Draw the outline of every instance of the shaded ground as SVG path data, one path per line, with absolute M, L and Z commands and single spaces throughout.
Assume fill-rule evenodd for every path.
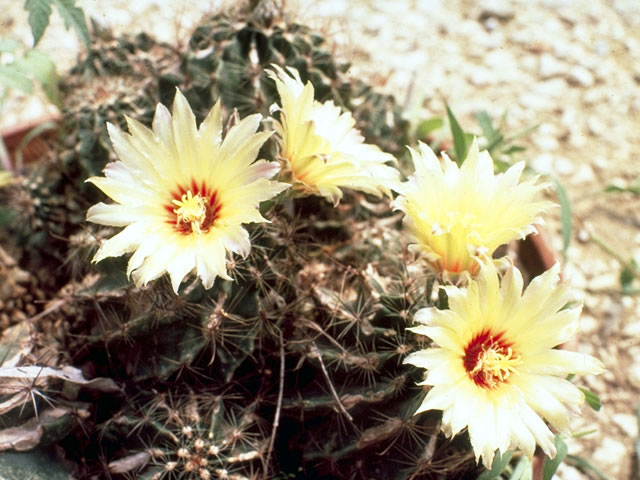
M 448 101 L 466 130 L 480 132 L 472 114 L 483 109 L 496 119 L 508 111 L 506 131 L 511 133 L 538 123 L 540 127 L 523 143 L 528 149 L 520 156 L 538 171 L 556 177 L 567 189 L 574 215 L 574 230 L 563 274 L 585 305 L 579 349 L 603 359 L 609 370 L 604 376 L 584 379 L 588 387 L 600 395 L 604 406 L 597 415 L 589 411 L 574 423 L 575 432 L 596 431 L 570 442 L 570 453 L 580 454 L 613 479 L 632 479 L 632 461 L 638 429 L 635 413 L 640 394 L 640 304 L 636 296 L 620 294 L 620 263 L 589 239 L 594 234 L 626 261 L 635 256 L 640 261 L 640 197 L 629 193 L 605 194 L 602 189 L 609 184 L 623 185 L 640 176 L 640 3 L 633 0 L 621 1 L 436 1 L 300 0 L 287 4 L 294 18 L 322 29 L 339 54 L 354 63 L 350 74 L 363 77 L 405 102 L 408 116 L 415 119 L 444 115 L 444 103 Z M 191 26 L 206 12 L 217 9 L 220 2 L 94 1 L 78 1 L 89 13 L 120 31 L 144 29 L 168 41 L 185 41 Z M 41 46 L 59 57 L 60 71 L 72 64 L 79 47 L 74 34 L 65 32 L 56 17 Z M 22 2 L 16 2 L 0 25 L 0 31 L 30 42 Z M 42 107 L 19 98 L 10 100 L 0 122 L 5 127 L 25 116 L 37 114 Z M 557 251 L 561 250 L 559 210 L 548 221 L 547 233 Z M 566 479 L 585 478 L 579 471 L 564 465 L 558 476 Z

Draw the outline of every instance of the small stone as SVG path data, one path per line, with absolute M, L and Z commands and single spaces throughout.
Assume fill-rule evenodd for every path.
M 612 421 L 618 425 L 630 438 L 635 439 L 638 437 L 638 420 L 636 416 L 631 414 L 620 413 L 616 413 L 611 416 Z
M 554 174 L 553 161 L 553 155 L 545 153 L 535 157 L 530 163 L 531 168 L 533 168 L 537 173 L 544 174 Z
M 577 169 L 572 178 L 572 183 L 576 184 L 583 183 L 589 183 L 595 181 L 595 175 L 592 168 L 589 164 L 581 164 Z
M 564 157 L 557 157 L 555 161 L 555 171 L 560 175 L 566 176 L 570 175 L 574 173 L 576 169 L 572 162 L 568 159 Z
M 607 158 L 602 156 L 598 156 L 593 160 L 592 165 L 596 171 L 602 172 L 606 170 L 609 166 L 609 162 Z
M 585 68 L 581 66 L 576 66 L 571 69 L 567 78 L 567 80 L 570 84 L 575 86 L 590 87 L 594 85 L 594 78 L 591 72 Z
M 515 14 L 513 7 L 510 2 L 502 0 L 485 0 L 480 3 L 480 13 L 478 18 L 483 22 L 490 18 L 494 18 L 501 21 L 507 21 L 513 18 Z
M 552 110 L 555 106 L 555 102 L 549 98 L 535 93 L 528 92 L 522 94 L 519 98 L 519 102 L 522 107 L 537 111 L 540 110 Z
M 608 474 L 617 476 L 620 471 L 621 465 L 620 459 L 627 457 L 628 453 L 625 445 L 609 437 L 604 437 L 601 446 L 594 452 L 593 456 L 594 464 L 604 466 Z
M 550 78 L 556 76 L 563 75 L 567 73 L 567 65 L 557 60 L 553 55 L 546 53 L 541 55 L 539 63 L 539 68 L 538 72 L 540 77 L 544 79 Z
M 609 45 L 606 41 L 602 40 L 598 40 L 593 43 L 593 48 L 595 52 L 599 55 L 603 57 L 608 57 L 610 53 L 610 50 Z
M 496 17 L 491 16 L 481 21 L 488 32 L 491 32 L 495 30 L 500 26 L 500 22 L 499 21 Z
M 598 330 L 599 324 L 596 318 L 590 315 L 582 314 L 580 321 L 580 331 L 586 333 L 592 333 Z
M 566 85 L 565 81 L 561 78 L 553 78 L 548 80 L 535 83 L 532 88 L 533 92 L 540 94 L 547 97 L 556 99 L 559 98 L 563 100 L 562 104 L 566 95 Z
M 560 480 L 588 480 L 588 477 L 577 469 L 565 463 L 561 463 L 558 468 L 554 477 Z
M 473 68 L 473 70 L 468 76 L 470 83 L 476 86 L 484 86 L 488 85 L 495 84 L 498 78 L 498 76 L 492 71 L 483 67 Z
M 516 63 L 515 58 L 512 53 L 507 50 L 503 49 L 498 49 L 494 50 L 486 54 L 484 61 L 485 65 L 493 69 L 503 71 L 501 72 L 512 70 L 516 67 Z
M 585 276 L 583 272 L 572 263 L 568 263 L 563 270 L 563 277 L 571 284 L 573 289 L 578 290 L 584 290 L 587 285 L 587 281 Z
M 553 136 L 547 135 L 540 135 L 542 136 L 537 136 L 532 139 L 533 142 L 537 148 L 542 151 L 550 151 L 557 150 L 559 146 L 558 141 Z
M 628 375 L 628 379 L 632 386 L 640 389 L 640 363 L 637 362 L 632 364 L 629 368 Z
M 635 339 L 640 338 L 640 321 L 636 321 L 628 324 L 623 328 L 622 333 L 626 336 Z
M 587 127 L 590 134 L 596 136 L 600 136 L 606 133 L 606 127 L 598 117 L 592 115 L 588 117 L 587 122 Z
M 590 240 L 590 236 L 588 232 L 584 229 L 580 229 L 577 233 L 576 237 L 579 242 L 583 244 L 587 244 Z

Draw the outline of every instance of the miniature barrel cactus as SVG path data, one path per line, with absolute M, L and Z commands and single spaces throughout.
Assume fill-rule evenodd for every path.
M 437 307 L 436 317 L 457 314 L 461 294 L 435 266 L 446 255 L 458 281 L 474 286 L 483 246 L 473 219 L 463 211 L 432 220 L 430 210 L 420 210 L 420 179 L 441 167 L 438 159 L 413 153 L 417 173 L 403 184 L 392 155 L 402 151 L 407 126 L 393 97 L 380 95 L 362 81 L 347 79 L 347 65 L 337 62 L 324 47 L 322 38 L 303 26 L 283 22 L 270 9 L 242 17 L 219 15 L 204 20 L 180 53 L 145 36 L 114 39 L 104 32 L 67 82 L 67 107 L 49 168 L 27 186 L 34 208 L 28 238 L 43 232 L 56 237 L 14 245 L 26 265 L 38 264 L 46 253 L 56 260 L 42 310 L 17 323 L 0 345 L 13 353 L 11 367 L 46 368 L 47 381 L 37 384 L 41 398 L 21 396 L 6 408 L 14 426 L 40 431 L 25 447 L 55 445 L 76 478 L 212 479 L 289 478 L 472 478 L 484 470 L 496 450 L 504 454 L 504 445 L 485 442 L 479 453 L 477 435 L 451 438 L 451 417 L 434 409 L 415 416 L 439 392 L 431 374 L 424 376 L 429 351 L 447 349 L 433 327 L 410 327 Z M 458 366 L 480 388 L 501 386 L 522 363 L 514 347 L 488 335 L 470 346 Z M 410 250 L 401 227 L 405 212 L 415 237 L 426 245 Z M 445 238 L 467 254 L 462 268 L 450 250 L 436 248 Z M 509 188 L 518 182 L 518 168 L 495 181 Z M 10 351 L 18 336 L 37 357 Z M 62 409 L 37 418 L 37 409 L 52 401 Z M 492 164 L 481 154 L 482 175 L 494 181 Z M 529 229 L 530 217 L 508 231 L 516 237 Z M 542 202 L 529 208 L 532 217 L 547 206 Z M 473 146 L 468 166 L 477 165 Z M 458 236 L 462 225 L 472 233 Z M 456 416 L 456 433 L 464 423 Z M 33 398 L 33 409 L 22 409 Z

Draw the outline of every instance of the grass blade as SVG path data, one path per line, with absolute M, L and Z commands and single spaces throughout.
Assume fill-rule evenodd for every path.
M 568 452 L 568 449 L 566 444 L 563 440 L 560 434 L 556 434 L 555 441 L 556 450 L 557 452 L 555 457 L 551 459 L 547 457 L 545 459 L 543 471 L 543 480 L 551 480 L 558 468 L 560 464 L 565 458 Z
M 567 253 L 571 238 L 572 232 L 572 216 L 570 202 L 566 191 L 562 185 L 557 179 L 555 181 L 556 190 L 561 209 L 561 220 L 562 230 L 563 248 L 562 252 L 563 262 L 566 263 L 567 259 Z
M 460 167 L 466 158 L 467 152 L 467 144 L 464 133 L 453 113 L 447 103 L 446 108 L 454 145 L 454 150 L 456 158 L 456 162 Z
M 501 456 L 499 451 L 497 451 L 492 464 L 491 470 L 484 471 L 478 478 L 478 480 L 493 480 L 499 477 L 508 465 L 514 453 L 513 451 L 507 451 Z

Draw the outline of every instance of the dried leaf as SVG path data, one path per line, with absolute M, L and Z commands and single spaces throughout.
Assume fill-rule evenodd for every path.
M 33 347 L 33 343 L 31 339 L 31 329 L 28 322 L 21 322 L 4 330 L 0 339 L 0 364 L 4 367 L 11 367 L 16 365 L 26 356 L 30 353 Z
M 50 367 L 36 366 L 22 366 L 18 367 L 0 367 L 0 379 L 40 379 L 55 378 L 81 385 L 101 391 L 106 392 L 115 392 L 121 390 L 118 386 L 112 379 L 99 377 L 91 380 L 85 379 L 79 369 L 69 366 L 59 369 Z
M 0 430 L 0 451 L 11 449 L 22 451 L 31 449 L 38 445 L 43 433 L 43 426 L 57 420 L 61 417 L 69 413 L 69 409 L 59 408 L 46 409 L 38 418 L 32 418 L 22 425 L 16 427 L 12 427 Z
M 22 391 L 17 393 L 11 397 L 0 404 L 0 415 L 4 414 L 12 409 L 25 403 L 31 399 L 30 395 L 28 391 Z
M 147 464 L 151 457 L 149 453 L 142 451 L 111 462 L 107 465 L 110 473 L 119 474 L 127 473 L 127 472 L 138 469 Z
M 22 426 L 8 428 L 0 431 L 0 451 L 11 449 L 22 451 L 31 449 L 38 445 L 43 433 L 42 427 L 39 423 L 33 424 L 32 421 L 37 419 L 34 418 Z
M 363 431 L 357 445 L 358 449 L 366 448 L 373 444 L 377 443 L 383 440 L 387 439 L 396 434 L 403 428 L 404 424 L 403 420 L 398 417 L 392 417 L 383 423 L 374 427 L 368 428 L 367 430 Z

